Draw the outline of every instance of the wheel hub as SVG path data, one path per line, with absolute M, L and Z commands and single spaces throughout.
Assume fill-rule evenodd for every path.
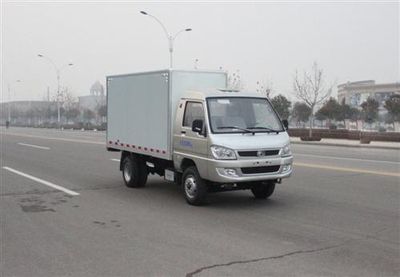
M 197 186 L 196 181 L 194 177 L 195 176 L 188 176 L 186 179 L 184 184 L 185 192 L 186 193 L 188 197 L 193 198 L 195 197 L 197 190 Z
M 132 170 L 131 163 L 132 162 L 128 161 L 126 163 L 125 161 L 123 173 L 124 174 L 124 178 L 128 184 L 131 180 L 132 176 Z

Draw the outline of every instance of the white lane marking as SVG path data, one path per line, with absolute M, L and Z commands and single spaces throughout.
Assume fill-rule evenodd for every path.
M 344 160 L 357 161 L 366 162 L 385 163 L 399 165 L 400 163 L 400 162 L 377 160 L 361 159 L 355 158 L 337 157 L 330 156 L 326 156 L 309 154 L 308 154 L 295 153 L 292 155 L 297 156 L 313 157 L 327 159 Z
M 70 195 L 76 196 L 81 194 L 63 187 L 44 180 L 33 176 L 14 169 L 9 167 L 3 166 L 3 169 L 7 170 L 16 174 L 27 178 L 37 182 L 53 188 L 64 192 Z
M 94 141 L 85 140 L 75 139 L 62 138 L 52 137 L 47 137 L 35 135 L 22 134 L 12 133 L 4 133 L 5 135 L 9 135 L 22 137 L 37 138 L 51 140 L 56 140 L 70 142 L 87 143 L 89 144 L 106 145 L 105 140 L 104 142 Z
M 17 143 L 18 145 L 30 147 L 40 149 L 46 150 L 50 150 L 50 148 L 48 147 L 41 146 L 29 144 L 23 143 Z
M 110 159 L 111 161 L 120 162 L 120 160 L 118 159 Z

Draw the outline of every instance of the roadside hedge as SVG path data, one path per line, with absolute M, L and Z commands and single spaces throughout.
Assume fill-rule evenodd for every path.
M 342 139 L 357 140 L 377 141 L 400 142 L 400 132 L 379 132 L 361 131 L 342 129 L 313 129 L 313 137 L 322 138 Z M 288 130 L 289 136 L 294 137 L 307 137 L 309 132 L 308 128 L 294 128 Z

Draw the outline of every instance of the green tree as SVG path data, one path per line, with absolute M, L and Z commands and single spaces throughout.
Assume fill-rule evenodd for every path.
M 363 117 L 364 121 L 370 124 L 376 120 L 378 119 L 378 111 L 379 105 L 378 101 L 373 98 L 369 97 L 366 101 L 361 104 L 363 115 Z
M 273 106 L 279 115 L 282 119 L 288 119 L 290 114 L 290 112 L 291 102 L 284 96 L 280 94 L 271 99 L 271 102 Z
M 326 120 L 327 118 L 324 112 L 320 110 L 318 110 L 315 114 L 315 118 L 320 121 Z
M 295 120 L 296 118 L 297 123 L 303 122 L 303 123 L 307 121 L 310 118 L 311 114 L 311 109 L 307 104 L 300 102 L 296 102 L 293 107 L 292 114 L 292 116 Z
M 348 120 L 354 121 L 359 120 L 361 118 L 361 114 L 359 110 L 358 109 L 354 107 L 350 107 L 349 105 L 345 105 L 347 106 L 344 112 L 345 112 L 345 119 L 350 119 Z
M 345 103 L 345 99 L 343 99 L 341 103 L 338 107 L 339 111 L 336 115 L 335 120 L 338 121 L 342 121 L 345 126 L 345 119 L 349 119 L 348 116 L 349 110 L 350 112 L 351 107 Z
M 389 120 L 393 122 L 400 122 L 400 95 L 394 95 L 385 101 L 384 107 L 387 109 L 389 117 Z
M 342 107 L 334 98 L 330 98 L 317 112 L 316 114 L 317 118 L 329 119 L 329 123 L 332 120 L 336 120 L 340 121 L 344 120 L 342 108 Z
M 356 108 L 349 105 L 345 103 L 345 99 L 344 98 L 341 104 L 341 113 L 337 120 L 342 121 L 343 121 L 346 119 L 353 121 L 359 120 L 360 118 L 360 111 Z

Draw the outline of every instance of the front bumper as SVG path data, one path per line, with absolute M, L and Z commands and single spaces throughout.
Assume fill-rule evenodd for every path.
M 212 160 L 208 162 L 208 180 L 219 183 L 230 183 L 247 182 L 269 180 L 286 178 L 291 175 L 292 171 L 293 155 L 288 157 L 264 158 L 229 160 Z M 275 167 L 279 167 L 278 170 L 268 173 L 264 173 L 244 174 L 241 168 L 253 168 L 253 169 L 265 167 Z M 226 174 L 226 171 L 235 172 L 235 174 Z

